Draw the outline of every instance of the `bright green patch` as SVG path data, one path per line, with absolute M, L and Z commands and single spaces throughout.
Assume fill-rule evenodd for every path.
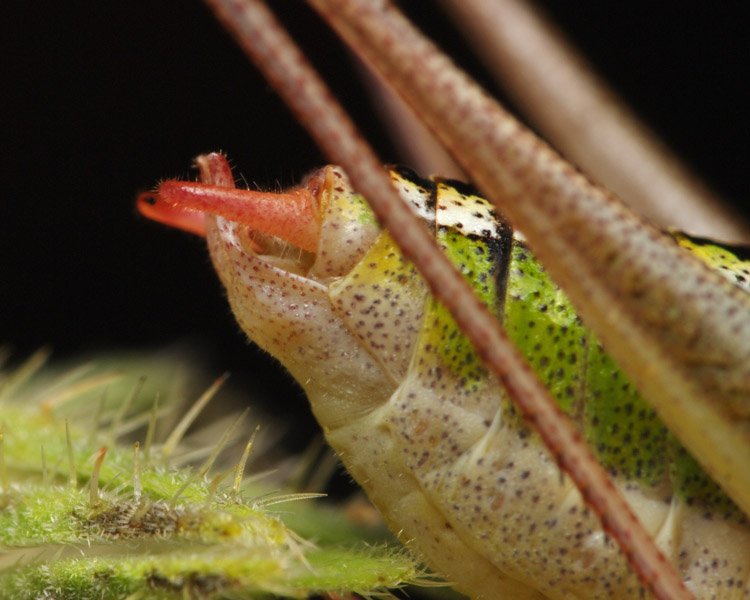
M 587 331 L 583 326 L 566 296 L 549 278 L 542 266 L 522 244 L 514 243 L 508 277 L 504 319 L 504 327 L 508 335 L 531 365 L 562 409 L 573 418 L 578 418 L 582 409 L 582 394 L 585 381 Z
M 465 335 L 461 333 L 454 319 L 442 304 L 431 298 L 425 316 L 423 338 L 423 342 L 435 348 L 442 361 L 466 386 L 467 392 L 476 392 L 483 387 L 488 375 L 476 352 Z M 444 249 L 448 257 L 470 284 L 480 300 L 486 305 L 493 314 L 498 315 L 498 300 L 495 272 L 497 267 L 486 241 L 481 238 L 468 238 L 456 230 L 447 228 L 438 231 L 438 242 Z
M 587 365 L 584 419 L 585 436 L 599 459 L 610 471 L 626 478 L 644 481 L 649 487 L 662 484 L 667 474 L 668 431 L 651 407 L 646 403 L 619 368 L 596 341 L 592 333 L 589 344 Z

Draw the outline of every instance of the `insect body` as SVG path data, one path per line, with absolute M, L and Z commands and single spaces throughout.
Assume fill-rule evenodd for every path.
M 168 182 L 141 204 L 180 204 L 207 212 L 205 227 L 211 255 L 239 323 L 251 339 L 276 356 L 303 386 L 328 440 L 404 542 L 417 548 L 434 568 L 472 597 L 633 598 L 645 591 L 570 480 L 561 474 L 552 456 L 517 413 L 497 381 L 488 377 L 471 345 L 376 220 L 363 198 L 353 193 L 342 170 L 328 166 L 267 209 L 304 225 L 305 233 L 286 234 L 262 216 L 243 216 L 241 194 L 231 204 L 213 188 Z M 392 169 L 391 179 L 491 311 L 495 313 L 603 462 L 656 541 L 698 598 L 750 596 L 750 533 L 745 516 L 713 484 L 655 416 L 578 318 L 564 295 L 487 201 L 456 182 L 422 180 L 404 169 Z M 229 170 L 220 157 L 200 157 L 203 174 L 213 169 Z M 248 203 L 266 202 L 271 195 L 249 192 Z M 706 244 L 679 238 L 698 252 Z M 735 256 L 739 275 L 749 265 Z M 306 240 L 290 245 L 288 237 Z

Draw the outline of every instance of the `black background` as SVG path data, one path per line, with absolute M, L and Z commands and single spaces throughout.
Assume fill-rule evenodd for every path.
M 13 344 L 19 357 L 48 342 L 60 357 L 120 348 L 154 348 L 185 341 L 202 350 L 209 369 L 218 374 L 227 368 L 252 391 L 298 408 L 304 405 L 279 368 L 248 343 L 233 321 L 200 239 L 147 222 L 134 212 L 134 197 L 161 178 L 190 175 L 191 158 L 198 153 L 220 149 L 229 153 L 238 174 L 262 186 L 289 184 L 325 160 L 261 78 L 198 0 L 3 4 L 3 60 L 7 68 L 2 90 L 2 189 L 0 201 L 0 340 Z M 750 42 L 746 29 L 750 10 L 746 2 L 723 2 L 717 8 L 674 2 L 593 3 L 546 3 L 558 22 L 637 110 L 720 192 L 742 205 L 746 196 L 748 105 L 745 68 Z M 351 71 L 347 56 L 316 17 L 298 0 L 273 3 L 377 146 L 385 162 L 398 161 Z M 458 57 L 472 68 L 476 66 L 431 2 L 409 2 L 409 6 Z

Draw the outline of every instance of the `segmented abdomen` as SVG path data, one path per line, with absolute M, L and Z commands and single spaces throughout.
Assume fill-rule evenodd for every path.
M 388 401 L 357 424 L 331 436 L 351 470 L 375 498 L 393 527 L 418 545 L 450 575 L 457 571 L 461 544 L 488 563 L 487 568 L 517 582 L 500 584 L 502 592 L 532 596 L 535 589 L 552 598 L 634 598 L 646 593 L 567 477 L 562 476 L 548 451 L 516 413 L 498 383 L 488 377 L 467 340 L 462 336 L 449 314 L 431 296 L 385 232 L 350 273 L 332 286 L 331 299 L 353 332 L 391 374 L 397 388 Z M 750 539 L 746 518 L 720 491 L 657 418 L 579 319 L 566 297 L 548 278 L 543 268 L 488 203 L 464 186 L 422 180 L 401 169 L 391 174 L 404 195 L 411 200 L 451 259 L 472 283 L 480 298 L 503 319 L 505 329 L 554 395 L 562 409 L 572 418 L 667 556 L 678 565 L 688 585 L 701 598 L 750 596 L 747 574 Z M 387 497 L 390 491 L 410 497 L 421 509 L 404 509 L 405 501 Z M 479 584 L 468 593 L 490 593 Z

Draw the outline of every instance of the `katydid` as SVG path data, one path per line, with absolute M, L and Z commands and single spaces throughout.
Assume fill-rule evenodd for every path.
M 354 194 L 342 170 L 331 166 L 311 175 L 299 188 L 280 195 L 245 190 L 223 193 L 216 183 L 231 183 L 231 173 L 222 156 L 212 155 L 197 159 L 206 185 L 168 181 L 140 200 L 145 213 L 195 232 L 194 220 L 204 211 L 209 249 L 238 321 L 250 338 L 279 359 L 304 387 L 331 444 L 380 508 L 389 524 L 464 591 L 478 598 L 505 592 L 512 598 L 534 597 L 535 589 L 550 597 L 635 597 L 640 587 L 614 544 L 603 539 L 595 517 L 568 479 L 561 479 L 552 455 L 546 453 L 496 382 L 489 378 L 469 344 L 386 233 L 381 230 L 362 197 Z M 698 597 L 708 597 L 723 585 L 739 597 L 748 591 L 743 575 L 750 546 L 750 531 L 745 516 L 708 478 L 677 443 L 581 323 L 571 305 L 488 202 L 457 182 L 424 180 L 398 168 L 390 176 L 495 314 L 502 316 L 506 328 L 582 432 L 648 528 Z M 725 267 L 733 251 L 681 236 L 680 242 L 697 253 L 723 254 Z M 735 256 L 734 274 L 750 267 L 747 261 Z
M 306 388 L 331 442 L 342 453 L 342 459 L 362 482 L 395 529 L 403 529 L 408 538 L 415 537 L 415 543 L 441 571 L 458 582 L 458 587 L 474 595 L 496 595 L 499 591 L 509 590 L 532 597 L 532 585 L 551 597 L 569 597 L 570 595 L 584 595 L 589 597 L 603 597 L 616 590 L 621 597 L 632 597 L 638 585 L 620 566 L 599 570 L 592 566 L 597 559 L 603 561 L 602 565 L 622 562 L 622 559 L 614 559 L 607 553 L 615 551 L 601 543 L 601 532 L 590 530 L 581 519 L 593 518 L 581 504 L 577 491 L 568 496 L 567 478 L 556 486 L 556 493 L 563 491 L 571 505 L 562 499 L 544 505 L 560 511 L 562 506 L 571 511 L 566 518 L 573 520 L 572 529 L 563 526 L 558 517 L 539 521 L 574 538 L 583 527 L 588 533 L 583 535 L 590 543 L 593 539 L 600 539 L 602 552 L 594 556 L 583 551 L 580 540 L 574 550 L 557 546 L 560 555 L 571 562 L 555 562 L 560 568 L 554 576 L 543 578 L 549 565 L 546 554 L 550 550 L 534 545 L 531 550 L 512 549 L 513 558 L 524 552 L 545 554 L 537 560 L 526 557 L 513 565 L 505 553 L 513 541 L 506 530 L 503 538 L 503 527 L 508 527 L 492 520 L 498 517 L 507 498 L 508 492 L 491 489 L 496 492 L 491 503 L 484 489 L 502 479 L 505 484 L 509 478 L 501 474 L 503 468 L 516 469 L 516 460 L 503 464 L 499 458 L 487 465 L 493 452 L 506 452 L 508 448 L 495 448 L 501 431 L 509 427 L 507 414 L 514 412 L 508 404 L 486 393 L 489 388 L 499 393 L 498 385 L 476 375 L 481 371 L 466 354 L 468 363 L 459 368 L 445 368 L 446 357 L 439 354 L 436 359 L 434 349 L 436 345 L 422 340 L 422 335 L 431 336 L 437 334 L 424 332 L 418 337 L 422 359 L 407 353 L 399 359 L 407 361 L 409 367 L 389 365 L 397 370 L 383 369 L 391 383 L 396 382 L 400 391 L 407 381 L 425 391 L 425 397 L 413 401 L 418 403 L 410 406 L 410 423 L 401 422 L 394 412 L 389 413 L 388 402 L 381 408 L 355 411 L 354 414 L 341 415 L 342 402 L 366 402 L 377 396 L 383 401 L 383 394 L 388 391 L 382 380 L 372 374 L 378 370 L 378 359 L 373 345 L 364 349 L 348 346 L 342 351 L 354 364 L 333 363 L 327 373 L 324 368 L 318 374 L 310 371 L 310 363 L 306 366 L 307 372 L 300 366 L 312 357 L 281 357 L 290 350 L 288 337 L 282 337 L 289 327 L 281 322 L 282 314 L 277 314 L 276 325 L 281 328 L 272 335 L 273 350 Z M 606 242 L 604 228 L 609 227 L 610 232 L 619 233 L 621 242 L 624 231 L 644 243 L 652 241 L 656 244 L 646 252 L 652 261 L 657 255 L 669 261 L 664 269 L 677 271 L 679 278 L 697 283 L 708 282 L 708 291 L 689 292 L 704 300 L 706 295 L 723 293 L 724 315 L 733 318 L 733 331 L 724 330 L 725 339 L 732 341 L 731 334 L 737 335 L 747 326 L 741 319 L 749 313 L 747 295 L 679 255 L 673 242 L 656 241 L 655 231 L 640 228 L 640 224 L 623 211 L 616 207 L 614 214 L 596 213 L 592 220 L 602 226 L 603 230 L 585 234 L 586 215 L 574 216 L 574 211 L 585 204 L 586 210 L 599 210 L 593 202 L 602 199 L 606 210 L 614 206 L 612 198 L 592 187 L 539 143 L 523 134 L 515 122 L 510 121 L 483 97 L 464 85 L 466 82 L 460 77 L 454 80 L 442 78 L 456 77 L 446 70 L 446 65 L 436 57 L 434 64 L 417 63 L 425 74 L 425 80 L 431 78 L 437 83 L 427 88 L 425 95 L 435 90 L 457 92 L 459 97 L 444 96 L 450 98 L 443 106 L 427 107 L 428 120 L 444 121 L 441 111 L 458 108 L 466 117 L 468 107 L 474 103 L 479 115 L 473 123 L 469 123 L 468 133 L 461 133 L 447 142 L 454 148 L 460 147 L 471 164 L 466 167 L 480 185 L 489 193 L 491 187 L 503 197 L 503 210 L 520 225 L 535 251 L 545 259 L 545 267 L 548 267 L 553 276 L 571 286 L 570 295 L 579 306 L 585 319 L 621 363 L 628 367 L 631 377 L 651 402 L 657 402 L 662 397 L 682 402 L 688 395 L 696 399 L 705 397 L 706 382 L 695 384 L 685 378 L 683 366 L 664 356 L 664 345 L 679 340 L 685 343 L 681 335 L 687 334 L 689 344 L 695 345 L 699 349 L 686 355 L 685 359 L 692 370 L 699 370 L 701 353 L 714 363 L 704 370 L 710 386 L 721 387 L 728 366 L 747 367 L 747 350 L 742 341 L 724 347 L 714 339 L 723 334 L 717 324 L 702 326 L 688 324 L 686 327 L 683 313 L 676 312 L 665 319 L 663 313 L 654 314 L 654 309 L 645 305 L 644 297 L 658 296 L 669 301 L 669 291 L 662 291 L 662 287 L 654 288 L 654 284 L 663 285 L 665 270 L 643 274 L 634 267 L 636 257 L 618 258 L 622 250 L 603 246 Z M 310 273 L 327 284 L 325 279 L 334 273 L 341 277 L 343 272 L 335 270 L 327 273 L 322 269 L 322 257 L 335 258 L 315 247 L 314 257 L 301 255 L 305 260 L 300 267 L 285 254 L 271 261 L 275 266 L 261 267 L 255 262 L 259 244 L 261 251 L 266 251 L 266 239 L 247 241 L 245 226 L 238 225 L 233 215 L 231 220 L 208 218 L 209 243 L 219 271 L 229 293 L 238 320 L 253 338 L 258 323 L 251 322 L 244 305 L 253 295 L 250 284 L 253 277 L 249 270 L 281 268 L 295 263 L 291 270 L 297 276 Z M 444 414 L 444 423 L 440 423 L 435 411 L 438 410 L 425 399 L 439 385 L 433 382 L 424 383 L 424 377 L 415 375 L 418 360 L 433 361 L 430 373 L 445 375 L 447 382 L 453 374 L 453 384 L 444 385 L 456 389 L 459 384 L 480 387 L 465 393 L 468 396 L 479 394 L 477 404 L 482 406 L 474 416 L 475 424 L 469 416 L 466 424 L 460 419 Z M 743 491 L 748 488 L 739 480 L 730 461 L 729 465 L 721 464 L 730 456 L 732 448 L 741 447 L 745 432 L 726 428 L 720 417 L 704 411 L 702 419 L 717 421 L 722 428 L 710 443 L 718 448 L 718 455 L 699 456 L 705 458 L 711 471 L 722 478 L 721 483 L 732 493 L 734 501 L 747 508 L 748 501 Z M 739 560 L 732 563 L 733 576 L 710 575 L 713 583 L 729 587 L 740 595 L 747 590 L 746 577 L 744 577 L 746 559 L 742 555 L 747 547 L 745 517 L 728 508 L 729 521 L 738 524 L 740 531 L 725 534 L 736 544 L 736 553 L 726 547 L 720 550 L 732 554 Z M 365 46 L 396 48 L 396 42 L 405 40 L 417 47 L 420 43 L 396 21 L 374 34 L 365 29 L 368 21 L 348 22 L 340 26 Z M 523 481 L 545 481 L 543 488 L 551 484 L 546 467 L 553 467 L 553 457 L 563 464 L 571 475 L 576 476 L 578 456 L 566 444 L 553 445 L 551 457 L 535 447 L 531 450 L 540 459 L 536 469 L 522 469 L 517 472 Z M 655 564 L 659 558 L 648 554 L 630 556 L 645 584 L 650 585 L 660 598 L 684 597 L 680 586 L 670 582 L 668 573 Z M 387 243 L 374 241 L 375 233 L 363 234 L 362 230 L 369 230 L 365 225 L 374 226 L 374 220 L 366 216 L 360 201 L 345 200 L 348 212 L 340 213 L 351 222 L 359 223 L 355 228 L 357 243 L 344 245 L 357 249 L 350 255 L 360 260 L 370 243 Z M 582 494 L 599 512 L 609 531 L 612 531 L 624 545 L 627 554 L 649 552 L 638 544 L 628 546 L 628 521 L 616 523 L 608 512 L 609 500 L 599 503 L 598 493 L 584 486 Z M 322 309 L 323 298 L 315 296 L 322 290 L 317 285 L 299 283 L 306 293 L 316 298 L 306 305 L 304 299 L 287 306 L 287 312 L 299 311 L 306 320 Z M 742 371 L 722 391 L 731 404 L 721 411 L 743 419 L 741 387 L 745 376 Z M 330 349 L 335 339 L 337 344 L 352 336 L 357 340 L 357 326 L 334 326 L 331 319 L 327 319 L 332 332 L 319 329 L 307 330 L 309 336 L 312 330 Z M 710 586 L 705 589 L 697 580 L 714 569 L 713 564 L 697 564 L 701 577 L 686 574 L 686 569 L 697 565 L 678 564 L 689 588 L 707 598 L 717 589 Z M 576 281 L 571 282 L 570 262 L 581 259 L 587 247 L 590 250 L 592 246 L 602 246 L 593 253 L 594 264 L 588 263 L 584 276 L 576 289 Z M 668 512 L 646 526 L 653 531 L 656 524 L 672 527 L 683 516 L 684 500 L 678 496 Z M 419 92 L 414 62 L 403 73 L 398 72 L 399 66 L 385 62 L 391 79 L 407 81 L 411 88 Z M 605 288 L 599 288 L 597 280 L 607 270 L 618 276 L 627 288 L 614 294 Z M 517 389 L 511 393 L 515 400 L 533 394 L 525 384 L 514 381 L 515 374 L 506 371 L 500 373 L 504 383 Z M 287 58 L 287 63 L 276 68 L 289 68 L 297 56 L 283 56 L 287 48 L 268 46 L 268 52 L 260 61 L 270 63 L 274 60 Z M 355 164 L 346 171 L 352 176 L 359 191 L 367 189 L 367 180 L 376 177 Z M 212 200 L 220 195 L 215 190 L 205 189 L 203 194 L 208 204 L 195 207 L 222 215 L 235 214 L 227 212 Z M 306 117 L 303 120 L 320 119 L 321 100 L 307 100 L 308 106 L 298 106 L 296 110 Z M 317 192 L 327 187 L 329 176 L 343 181 L 343 173 L 334 169 L 333 175 L 314 177 L 307 184 L 310 192 Z M 521 162 L 500 167 L 482 165 L 482 160 L 491 156 L 491 150 L 511 160 L 520 158 Z M 399 281 L 412 280 L 399 256 L 392 248 L 385 254 L 395 261 L 393 271 L 400 277 Z M 683 541 L 680 536 L 664 529 L 662 539 L 657 540 L 668 553 Z M 385 452 L 385 447 L 397 446 L 386 458 L 374 459 L 379 464 L 364 466 L 370 460 L 360 455 L 365 454 L 368 443 L 376 452 Z M 560 209 L 549 202 L 549 188 L 554 187 L 557 199 L 565 202 L 566 213 L 562 225 L 554 221 Z M 438 406 L 452 405 L 452 410 L 465 410 L 461 393 L 456 393 L 455 398 L 438 395 Z M 452 340 L 458 335 L 449 324 L 448 317 L 440 314 L 439 304 L 429 310 L 435 311 L 435 322 L 443 329 L 448 328 Z M 663 339 L 654 341 L 643 333 L 643 322 L 663 328 Z M 484 129 L 472 132 L 470 126 L 486 126 L 489 118 L 501 117 L 502 120 L 497 132 L 486 133 Z M 518 424 L 519 456 L 529 451 L 528 432 Z M 694 442 L 695 437 L 706 436 L 700 425 L 669 424 L 684 433 L 691 427 L 698 433 L 685 443 Z M 215 171 L 227 172 L 223 167 L 203 162 L 204 179 L 211 180 Z M 401 451 L 406 452 L 410 445 L 422 443 L 423 454 L 401 459 Z M 473 317 L 460 312 L 473 304 L 458 305 L 457 321 L 471 326 Z M 534 497 L 534 488 L 522 488 L 520 485 L 512 490 L 520 493 L 514 502 L 523 503 L 524 494 Z M 471 504 L 468 490 L 462 498 L 458 481 L 472 489 L 477 501 Z M 747 465 L 745 450 L 735 452 L 734 465 Z M 492 360 L 494 347 L 480 346 L 479 356 Z M 651 362 L 647 365 L 628 355 L 639 349 Z M 186 196 L 169 196 L 166 192 L 163 197 L 170 202 L 191 202 Z M 425 313 L 414 309 L 405 310 L 417 316 L 417 322 L 428 323 Z M 355 378 L 350 369 L 359 374 L 358 384 L 364 388 L 346 388 Z M 536 524 L 526 534 L 540 535 L 549 541 L 558 542 L 548 535 L 537 533 Z M 533 215 L 515 206 L 525 202 L 535 209 Z M 223 17 L 232 19 L 237 26 L 240 12 L 224 13 Z M 403 227 L 400 216 L 390 230 L 396 239 L 398 227 Z M 661 373 L 654 373 L 654 365 L 664 365 L 668 376 L 663 377 Z M 413 475 L 427 465 L 431 477 Z M 483 535 L 478 533 L 475 518 L 484 521 Z M 541 421 L 540 414 L 533 409 L 529 417 L 535 422 Z M 633 301 L 633 305 L 619 306 L 620 296 Z M 435 449 L 443 448 L 442 461 L 435 461 Z M 330 134 L 335 130 L 330 126 L 312 123 Z M 428 251 L 409 249 L 413 259 Z M 345 135 L 336 135 L 336 142 L 346 147 Z M 338 6 L 334 19 L 345 14 L 345 7 Z M 334 403 L 326 408 L 316 398 L 324 398 Z M 391 405 L 404 397 L 388 394 Z M 313 234 L 323 241 L 325 226 Z M 626 484 L 626 492 L 630 500 L 634 484 Z M 450 306 L 453 299 L 451 295 L 439 298 Z M 250 230 L 260 229 L 255 220 L 250 219 Z M 280 231 L 265 231 L 288 241 Z M 277 71 L 272 77 L 278 82 L 285 75 Z M 274 296 L 268 285 L 263 288 L 263 294 Z M 457 241 L 449 243 L 444 238 L 441 243 L 450 249 Z M 396 481 L 403 486 L 400 494 L 394 487 Z M 362 430 L 374 432 L 363 440 Z M 570 254 L 568 261 L 560 259 L 563 252 Z M 418 51 L 425 60 L 426 50 L 423 46 Z M 670 408 L 656 407 L 668 416 Z M 429 283 L 439 293 L 441 284 Z M 344 263 L 352 269 L 359 261 Z M 469 220 L 469 217 L 454 221 L 453 225 Z M 689 310 L 701 315 L 701 307 Z M 485 483 L 480 484 L 473 478 L 482 477 Z M 512 138 L 510 147 L 502 137 Z M 515 541 L 519 541 L 520 531 L 515 532 Z M 352 418 L 362 417 L 366 425 Z M 303 92 L 308 83 L 295 91 Z M 446 452 L 441 444 L 450 443 Z M 595 572 L 605 579 L 590 576 Z M 717 558 L 715 563 L 722 564 L 723 558 Z M 368 9 L 360 9 L 366 18 Z M 474 517 L 465 513 L 476 510 Z M 379 219 L 388 220 L 384 215 L 378 214 Z M 720 442 L 730 442 L 721 449 Z M 326 314 L 324 311 L 317 316 L 322 319 Z M 289 289 L 282 289 L 282 294 L 289 293 Z M 356 149 L 355 157 L 363 154 Z M 331 188 L 337 191 L 343 184 Z M 660 487 L 652 481 L 649 486 Z M 412 101 L 423 102 L 424 97 Z M 610 308 L 617 305 L 617 313 Z M 409 472 L 416 481 L 409 480 Z M 321 212 L 328 207 L 317 207 Z M 340 242 L 331 245 L 340 248 Z M 410 391 L 405 397 L 411 400 Z M 455 381 L 457 373 L 463 374 Z M 262 49 L 263 41 L 257 43 Z M 377 62 L 380 57 L 370 59 Z M 427 190 L 427 186 L 416 185 Z M 485 474 L 481 468 L 489 469 Z M 649 282 L 649 275 L 655 275 Z

